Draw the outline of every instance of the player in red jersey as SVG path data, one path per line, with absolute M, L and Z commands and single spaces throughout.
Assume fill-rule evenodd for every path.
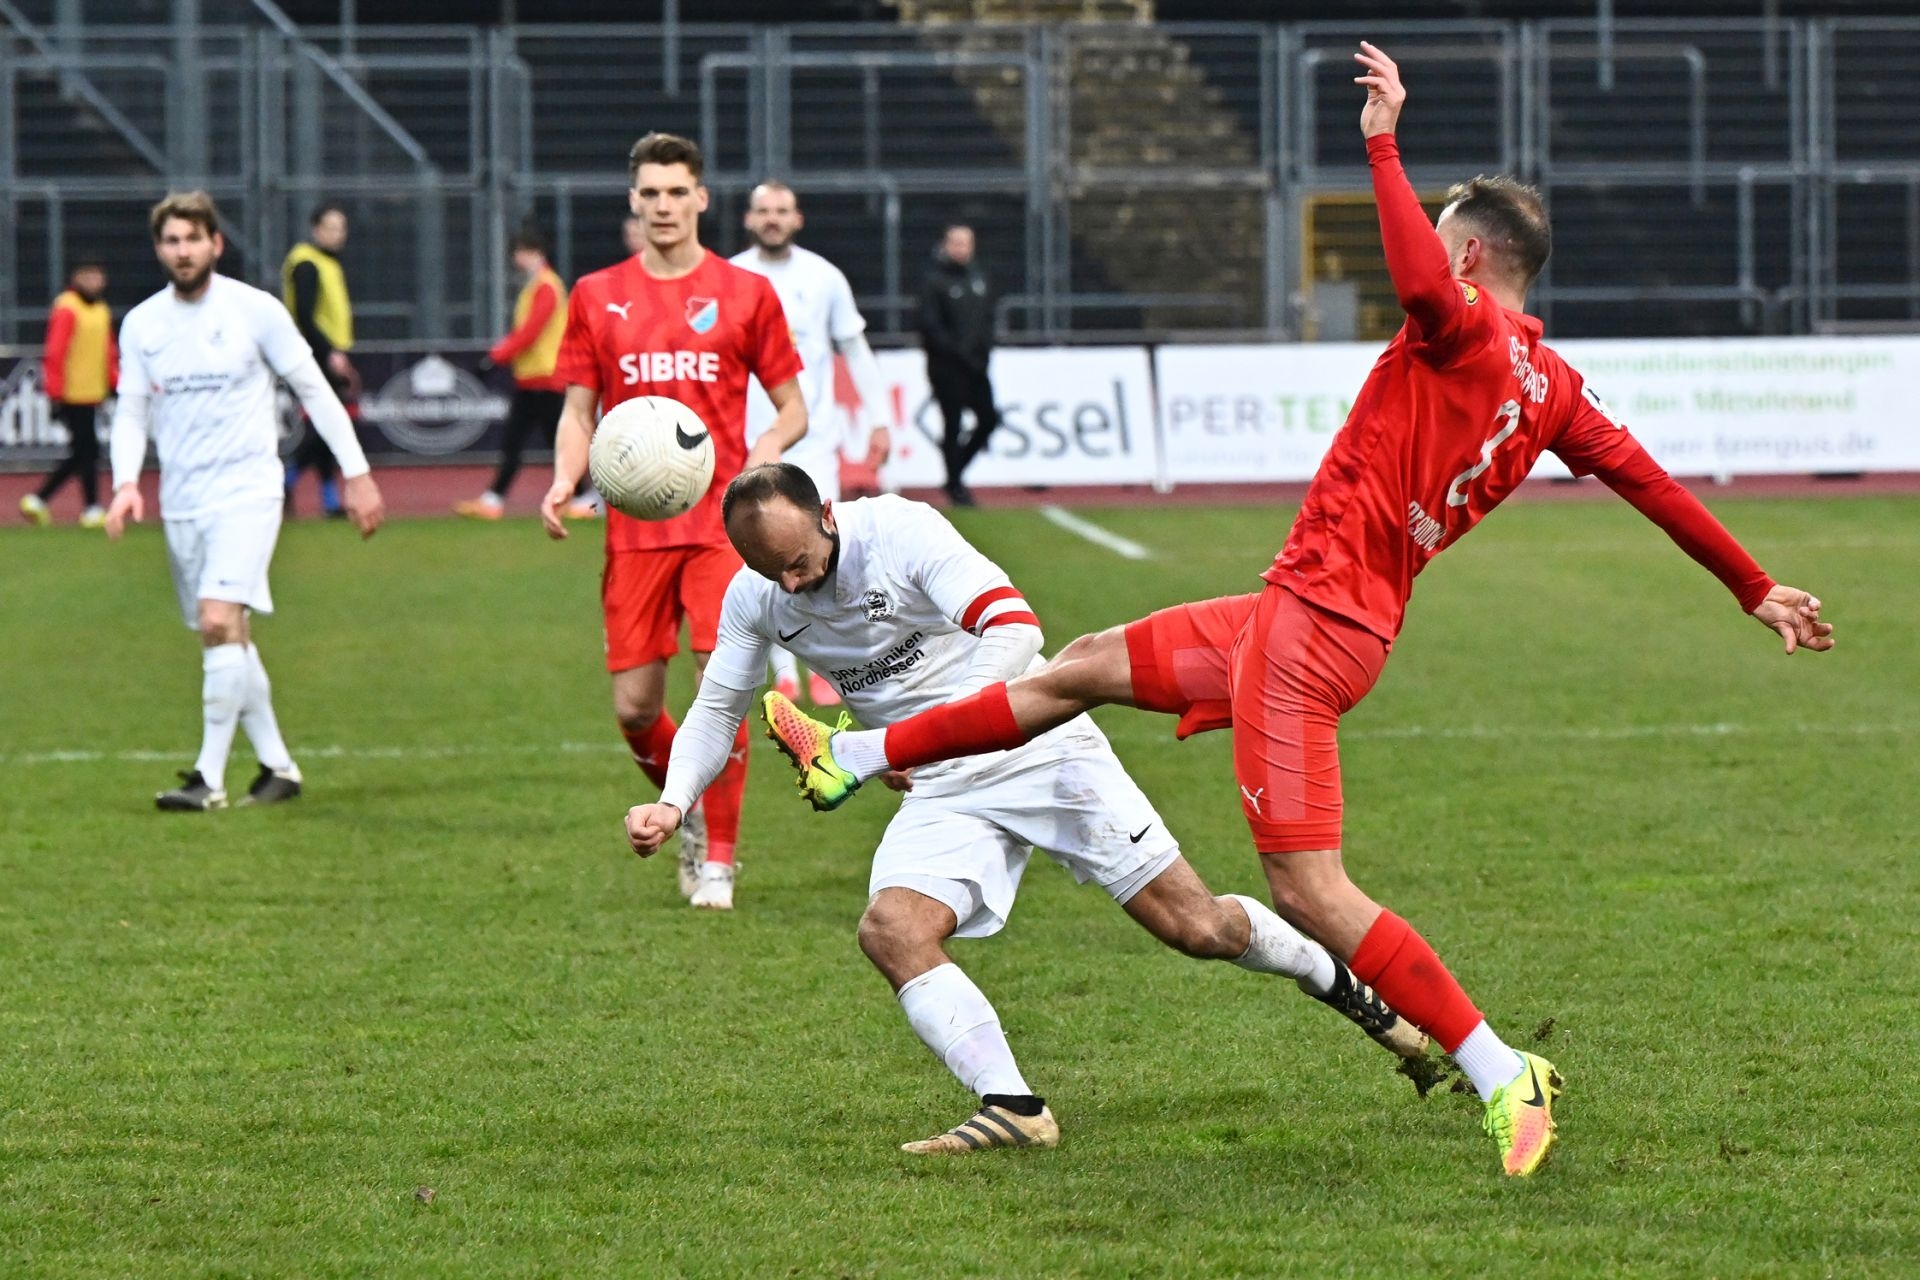
M 807 431 L 806 406 L 796 381 L 802 365 L 772 284 L 706 250 L 698 240 L 698 217 L 708 206 L 700 148 L 684 138 L 652 132 L 635 143 L 629 156 L 631 210 L 644 223 L 645 245 L 637 256 L 581 278 L 572 292 L 556 373 L 567 387 L 556 440 L 555 476 L 540 508 L 547 531 L 555 540 L 568 536 L 563 515 L 585 470 L 598 412 L 638 396 L 661 395 L 690 406 L 713 435 L 714 482 L 694 510 L 670 520 L 645 522 L 608 510 L 602 598 L 615 716 L 640 768 L 662 786 L 676 724 L 664 707 L 667 660 L 678 651 L 680 625 L 687 619 L 697 673 L 714 648 L 724 591 L 742 563 L 726 538 L 719 501 L 729 481 L 748 465 L 774 461 Z M 727 910 L 732 906 L 734 853 L 747 765 L 744 728 L 730 764 L 704 796 L 701 818 L 681 834 L 681 888 L 696 908 Z M 748 375 L 756 376 L 778 411 L 774 422 L 750 452 L 744 440 Z
M 875 731 L 781 733 L 782 744 L 804 762 L 800 785 L 819 808 L 837 806 L 865 777 L 961 755 L 1012 748 L 1098 704 L 1131 705 L 1181 716 L 1178 736 L 1231 724 L 1242 802 L 1279 914 L 1347 961 L 1354 974 L 1450 1052 L 1487 1104 L 1485 1128 L 1498 1141 L 1505 1173 L 1524 1176 L 1537 1169 L 1553 1141 L 1551 1102 L 1560 1084 L 1552 1064 L 1505 1045 L 1422 937 L 1348 880 L 1339 851 L 1342 805 L 1336 735 L 1338 719 L 1372 688 L 1401 624 L 1415 574 L 1521 484 L 1542 452 L 1552 450 L 1577 472 L 1596 474 L 1723 582 L 1747 612 L 1782 636 L 1786 653 L 1832 648 L 1832 628 L 1809 593 L 1774 583 L 1696 499 L 1664 473 L 1571 368 L 1541 342 L 1541 325 L 1521 309 L 1550 249 L 1550 230 L 1537 193 L 1508 180 L 1479 178 L 1455 188 L 1437 228 L 1429 224 L 1401 168 L 1394 130 L 1405 95 L 1394 63 L 1366 43 L 1358 55 L 1369 97 L 1362 116 L 1389 269 L 1408 321 L 1376 363 L 1316 476 L 1262 593 L 1184 605 L 1073 643 L 1042 670 Z

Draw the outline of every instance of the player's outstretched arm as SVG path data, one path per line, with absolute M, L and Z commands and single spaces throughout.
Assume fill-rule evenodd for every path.
M 600 395 L 595 388 L 569 384 L 566 390 L 564 404 L 556 432 L 553 482 L 541 502 L 541 517 L 548 536 L 556 540 L 566 540 L 568 532 L 562 513 L 572 500 L 580 480 L 587 470 L 589 445 L 595 428 L 594 413 Z
M 1354 80 L 1368 89 L 1362 120 L 1387 266 L 1400 304 L 1428 344 L 1450 331 L 1466 305 L 1454 279 L 1447 251 L 1412 188 L 1402 166 L 1394 129 L 1407 96 L 1395 63 L 1374 46 L 1365 42 L 1354 56 L 1366 72 Z

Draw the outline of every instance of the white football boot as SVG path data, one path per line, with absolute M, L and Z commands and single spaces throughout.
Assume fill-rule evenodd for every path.
M 690 900 L 690 905 L 697 909 L 720 911 L 729 911 L 733 909 L 734 867 L 730 864 L 707 861 L 700 866 L 698 885 Z

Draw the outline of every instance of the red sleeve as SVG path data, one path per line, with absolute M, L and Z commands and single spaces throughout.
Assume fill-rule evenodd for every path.
M 555 375 L 563 383 L 580 386 L 598 392 L 603 389 L 599 363 L 593 314 L 590 308 L 589 289 L 577 286 L 570 297 L 567 323 L 556 362 Z
M 56 302 L 50 313 L 43 357 L 43 383 L 48 397 L 57 402 L 64 398 L 64 369 L 76 320 L 73 309 Z
M 110 395 L 119 386 L 119 350 L 116 333 L 110 325 L 107 336 L 108 386 Z
M 797 376 L 804 365 L 793 342 L 791 329 L 774 288 L 764 278 L 754 275 L 758 297 L 755 309 L 753 330 L 749 335 L 747 357 L 749 368 L 764 388 L 773 388 Z
M 1495 304 L 1480 305 L 1481 292 L 1453 278 L 1447 252 L 1402 169 L 1396 137 L 1382 133 L 1366 140 L 1387 266 L 1399 300 L 1416 332 L 1415 353 L 1431 364 L 1442 365 L 1485 342 L 1493 321 Z
M 1749 614 L 1762 603 L 1775 584 L 1730 532 L 1687 490 L 1671 478 L 1617 420 L 1591 390 L 1582 385 L 1571 418 L 1551 448 L 1577 474 L 1594 474 L 1661 529 L 1686 553 L 1719 579 Z
M 543 280 L 532 299 L 526 316 L 523 322 L 495 344 L 488 356 L 496 364 L 505 364 L 532 345 L 539 337 L 557 307 L 557 290 L 551 280 Z

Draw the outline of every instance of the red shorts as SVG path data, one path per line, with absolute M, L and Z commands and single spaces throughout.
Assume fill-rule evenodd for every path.
M 728 585 L 743 563 L 730 546 L 700 546 L 609 552 L 603 576 L 602 595 L 608 671 L 617 672 L 672 658 L 679 650 L 679 633 L 683 617 L 689 622 L 691 647 L 696 652 L 711 652 L 715 646 L 722 605 Z
M 1234 764 L 1246 818 L 1260 853 L 1280 853 L 1341 847 L 1342 798 L 1337 743 L 1337 720 L 1370 690 L 1386 660 L 1387 644 L 1360 624 L 1312 606 L 1284 588 L 1271 586 L 1258 595 L 1222 598 L 1163 610 L 1128 626 L 1126 632 L 1137 706 L 1180 715 L 1179 737 L 1233 724 Z

